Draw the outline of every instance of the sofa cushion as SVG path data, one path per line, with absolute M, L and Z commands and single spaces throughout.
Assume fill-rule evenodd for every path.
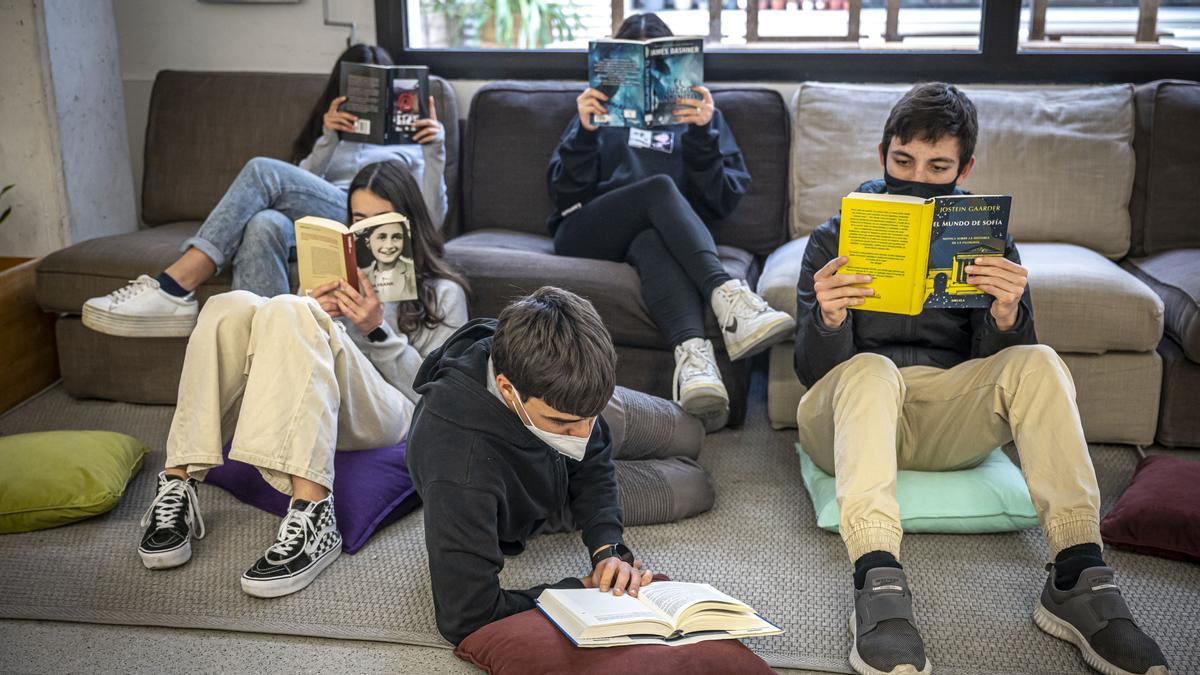
M 1030 270 L 1030 286 L 1039 341 L 1061 352 L 1102 353 L 1109 351 L 1151 351 L 1161 337 L 1163 318 L 1163 302 L 1144 284 L 1096 252 L 1070 244 L 1022 243 L 1017 246 L 1023 262 Z M 795 315 L 795 291 L 808 238 L 802 237 L 783 246 L 767 259 L 758 286 L 759 293 L 774 307 Z
M 1128 207 L 1134 169 L 1131 85 L 1098 87 L 1040 87 L 1034 88 L 962 87 L 977 106 L 980 127 L 976 166 L 963 187 L 977 194 L 1013 194 L 1011 230 L 1017 241 L 1061 241 L 1085 246 L 1117 260 L 1129 249 L 1130 224 Z M 890 108 L 909 87 L 899 86 L 804 83 L 795 95 L 791 183 L 793 238 L 808 233 L 839 210 L 840 199 L 865 180 L 882 177 L 877 150 Z
M 472 232 L 447 243 L 446 259 L 468 278 L 472 287 L 470 316 L 494 316 L 513 299 L 549 284 L 567 289 L 591 300 L 617 343 L 624 346 L 666 350 L 670 347 L 648 314 L 641 298 L 640 279 L 635 269 L 626 263 L 574 258 L 554 255 L 550 237 L 523 232 L 489 230 Z M 747 251 L 719 245 L 718 253 L 727 271 L 735 278 L 753 280 L 754 259 Z M 720 333 L 711 311 L 706 311 L 706 332 L 715 339 L 716 347 L 721 348 Z
M 1035 321 L 1039 341 L 1061 352 L 1100 353 L 1115 351 L 1147 352 L 1153 350 L 1161 338 L 1163 323 L 1163 303 L 1149 288 L 1117 265 L 1091 250 L 1070 244 L 1026 243 L 1019 245 L 1019 251 L 1030 275 L 1029 282 L 1033 301 Z
M 1200 82 L 1161 80 L 1138 86 L 1135 97 L 1136 125 L 1133 143 L 1137 161 L 1130 207 L 1132 226 L 1131 255 L 1142 256 L 1176 248 L 1200 247 L 1200 192 L 1195 188 L 1200 182 L 1200 134 L 1195 133 L 1200 126 Z
M 545 221 L 553 209 L 546 182 L 548 161 L 567 124 L 577 112 L 575 100 L 584 87 L 583 83 L 498 82 L 482 87 L 472 100 L 464 158 L 464 230 L 498 228 L 546 235 Z M 738 247 L 764 256 L 786 239 L 788 115 L 783 99 L 776 91 L 763 88 L 717 88 L 713 93 L 716 106 L 720 108 L 738 140 L 753 179 L 751 189 L 730 217 L 710 224 L 717 243 Z
M 258 155 L 291 161 L 292 144 L 328 81 L 328 75 L 236 72 L 195 72 L 166 70 L 159 73 L 153 86 L 146 132 L 142 203 L 142 219 L 151 226 L 172 222 L 204 219 L 248 160 Z M 457 124 L 446 124 L 446 181 L 451 204 L 455 204 L 457 192 L 459 134 Z M 458 120 L 457 106 L 452 87 L 442 78 L 430 77 L 430 87 L 441 120 Z
M 1162 361 L 1161 402 L 1159 413 L 1156 439 L 1158 443 L 1171 447 L 1181 447 L 1200 448 L 1200 404 L 1200 364 L 1187 358 L 1182 349 L 1171 337 L 1165 336 L 1156 350 Z
M 38 263 L 36 295 L 39 305 L 46 311 L 80 314 L 84 301 L 109 293 L 141 274 L 155 275 L 179 257 L 182 244 L 198 230 L 200 223 L 193 221 L 175 223 L 125 234 L 87 240 L 48 255 Z M 213 295 L 229 291 L 232 272 L 228 269 L 204 283 L 197 291 L 197 297 L 202 303 Z M 296 283 L 294 264 L 291 282 Z
M 1180 345 L 1188 358 L 1200 364 L 1200 248 L 1193 248 L 1169 251 L 1142 258 L 1128 258 L 1122 265 L 1151 288 L 1162 299 L 1165 309 L 1164 331 Z

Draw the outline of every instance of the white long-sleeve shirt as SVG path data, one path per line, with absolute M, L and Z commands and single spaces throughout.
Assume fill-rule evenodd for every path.
M 310 154 L 299 163 L 300 167 L 344 190 L 348 188 L 355 175 L 364 167 L 377 162 L 399 160 L 410 170 L 418 184 L 434 225 L 440 230 L 446 218 L 448 203 L 444 178 L 445 160 L 444 134 L 428 144 L 377 145 L 351 141 L 341 141 L 336 131 L 325 129 L 323 135 L 317 139 Z

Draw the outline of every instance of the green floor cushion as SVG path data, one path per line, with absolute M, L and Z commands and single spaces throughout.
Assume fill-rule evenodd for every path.
M 140 441 L 124 434 L 102 431 L 53 431 L 0 437 L 0 519 L 0 533 L 25 532 L 59 526 L 98 515 L 110 510 L 120 501 L 128 482 L 139 470 L 148 448 Z
M 897 475 L 896 494 L 900 507 L 902 526 L 906 532 L 949 533 L 986 533 L 1014 531 L 1038 526 L 1038 520 L 1022 473 L 998 447 L 978 466 L 965 470 L 936 472 L 900 470 Z M 835 532 L 839 530 L 840 513 L 836 497 L 835 479 L 818 468 L 797 442 L 803 481 L 811 497 L 819 528 Z

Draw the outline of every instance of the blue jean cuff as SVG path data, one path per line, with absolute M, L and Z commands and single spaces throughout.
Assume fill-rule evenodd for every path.
M 216 267 L 219 274 L 222 270 L 227 262 L 223 253 L 219 248 L 209 241 L 199 237 L 193 236 L 185 241 L 181 247 L 181 253 L 185 253 L 190 248 L 195 248 L 210 258 Z

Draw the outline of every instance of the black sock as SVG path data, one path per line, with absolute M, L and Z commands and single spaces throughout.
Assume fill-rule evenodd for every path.
M 1056 556 L 1054 569 L 1055 573 L 1055 586 L 1060 590 L 1069 590 L 1075 586 L 1082 571 L 1089 568 L 1107 565 L 1101 555 L 1101 549 L 1099 545 L 1091 543 L 1077 545 L 1064 549 Z
M 177 297 L 186 297 L 190 292 L 179 285 L 177 281 L 164 271 L 159 274 L 156 279 L 162 290 L 170 295 Z
M 865 584 L 865 577 L 868 571 L 875 568 L 885 567 L 902 569 L 902 565 L 898 561 L 892 553 L 883 551 L 872 551 L 863 555 L 855 561 L 854 582 L 856 589 L 861 590 Z

